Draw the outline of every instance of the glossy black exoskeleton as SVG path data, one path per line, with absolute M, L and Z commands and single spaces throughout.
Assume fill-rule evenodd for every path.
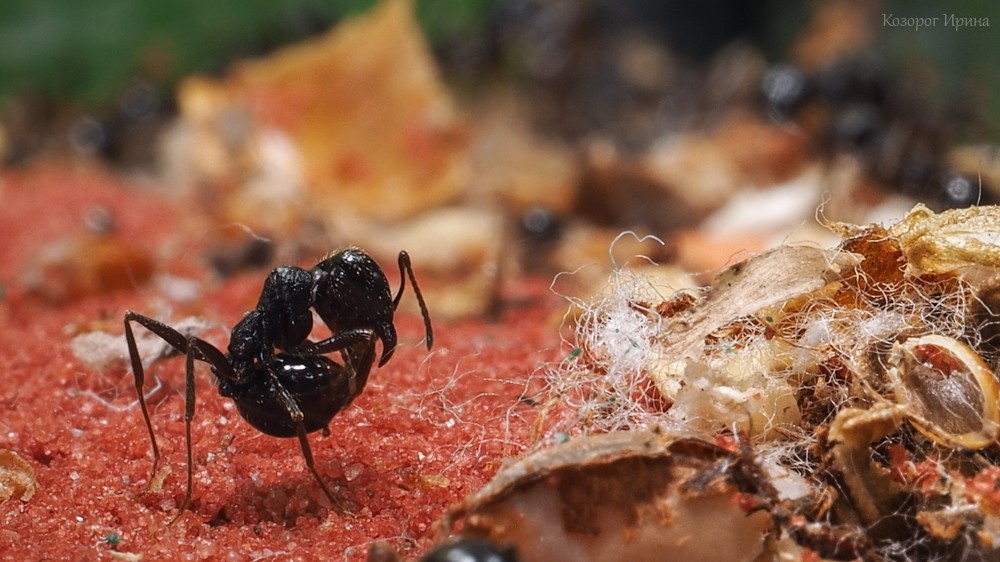
M 377 365 L 383 366 L 391 357 L 398 342 L 393 317 L 409 277 L 423 316 L 428 350 L 433 346 L 433 333 L 429 315 L 406 252 L 399 252 L 400 286 L 393 298 L 385 274 L 372 258 L 360 249 L 349 248 L 328 256 L 309 270 L 289 265 L 274 269 L 265 280 L 257 305 L 232 328 L 226 354 L 201 338 L 185 335 L 159 321 L 132 311 L 125 312 L 124 325 L 138 399 L 152 445 L 154 476 L 160 456 L 143 392 L 144 372 L 131 325 L 132 321 L 140 324 L 186 356 L 186 395 L 185 422 L 187 465 L 187 491 L 178 513 L 182 513 L 192 497 L 192 474 L 191 423 L 195 413 L 194 360 L 208 363 L 216 378 L 220 395 L 233 399 L 241 416 L 262 433 L 278 437 L 297 437 L 308 468 L 334 506 L 340 504 L 315 468 L 307 433 L 325 429 L 332 418 L 358 396 L 365 387 L 376 357 L 376 340 L 381 341 L 382 351 Z M 314 310 L 331 332 L 330 337 L 314 342 L 310 340 Z M 325 356 L 339 351 L 342 363 Z
M 463 538 L 451 543 L 440 546 L 427 553 L 420 562 L 519 562 L 514 547 L 498 545 L 484 539 L 474 538 Z

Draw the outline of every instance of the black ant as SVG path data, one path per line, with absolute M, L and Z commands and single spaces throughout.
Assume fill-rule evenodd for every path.
M 441 545 L 426 553 L 420 558 L 420 562 L 519 562 L 514 546 L 501 546 L 483 538 L 473 537 L 466 537 Z M 367 562 L 400 562 L 400 558 L 397 552 L 385 542 L 377 541 L 372 543 L 368 555 Z
M 511 546 L 501 546 L 481 538 L 465 538 L 436 548 L 424 555 L 420 562 L 518 562 L 518 557 L 515 548 Z
M 392 319 L 409 276 L 423 316 L 428 351 L 434 343 L 431 322 L 406 251 L 399 252 L 400 286 L 393 299 L 385 274 L 375 261 L 359 248 L 349 248 L 326 257 L 309 270 L 293 266 L 277 267 L 266 278 L 256 308 L 245 315 L 232 329 L 226 354 L 200 337 L 188 336 L 157 320 L 129 310 L 124 314 L 124 327 L 139 403 L 152 444 L 153 464 L 151 475 L 155 475 L 160 456 L 143 392 L 144 372 L 131 326 L 134 320 L 186 356 L 185 421 L 187 468 L 187 490 L 177 515 L 187 508 L 192 494 L 192 462 L 191 425 L 195 409 L 194 360 L 208 363 L 216 378 L 219 394 L 233 399 L 241 416 L 261 432 L 276 437 L 297 437 L 308 468 L 334 506 L 341 506 L 316 469 L 306 434 L 327 428 L 329 421 L 363 391 L 375 360 L 375 341 L 382 340 L 379 368 L 391 358 L 398 340 Z M 314 310 L 333 334 L 318 342 L 308 340 L 313 324 Z M 324 355 L 340 351 L 343 365 Z

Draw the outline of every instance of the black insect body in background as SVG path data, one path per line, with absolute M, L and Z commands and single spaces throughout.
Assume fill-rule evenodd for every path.
M 480 538 L 466 538 L 440 546 L 429 552 L 422 558 L 420 562 L 518 562 L 517 554 L 512 546 L 501 546 Z
M 915 198 L 937 210 L 997 203 L 997 187 L 984 183 L 981 177 L 954 168 L 949 159 L 949 149 L 958 141 L 969 142 L 966 136 L 979 137 L 984 119 L 969 108 L 954 104 L 939 107 L 924 96 L 921 88 L 914 88 L 871 56 L 857 56 L 835 61 L 823 69 L 810 73 L 790 65 L 775 65 L 764 74 L 761 85 L 762 105 L 770 118 L 782 123 L 816 121 L 805 127 L 815 127 L 817 149 L 829 155 L 851 154 L 859 163 L 867 176 L 896 191 Z M 803 119 L 805 113 L 813 116 Z
M 216 378 L 220 395 L 233 399 L 242 417 L 261 432 L 278 437 L 297 437 L 308 469 L 335 507 L 340 504 L 315 468 L 307 433 L 325 429 L 330 420 L 363 391 L 375 361 L 377 340 L 381 341 L 382 352 L 377 365 L 382 366 L 392 357 L 397 341 L 393 318 L 409 276 L 423 316 L 428 350 L 433 346 L 433 333 L 429 315 L 406 252 L 399 252 L 400 286 L 394 298 L 384 273 L 371 257 L 360 249 L 350 248 L 331 255 L 309 270 L 293 266 L 276 267 L 267 277 L 255 309 L 247 313 L 232 329 L 226 354 L 200 337 L 186 336 L 153 318 L 128 310 L 124 316 L 124 328 L 140 406 L 154 451 L 152 472 L 155 476 L 160 455 L 143 393 L 144 372 L 131 325 L 135 321 L 186 355 L 186 385 L 185 424 L 187 464 L 187 489 L 178 514 L 183 512 L 192 498 L 192 473 L 191 423 L 195 412 L 194 366 L 195 360 L 208 363 Z M 331 331 L 332 336 L 316 342 L 307 339 L 313 327 L 313 309 Z M 342 364 L 325 355 L 340 351 Z

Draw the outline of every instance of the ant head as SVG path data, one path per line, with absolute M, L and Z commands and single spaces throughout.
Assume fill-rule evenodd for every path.
M 313 282 L 312 275 L 306 270 L 292 266 L 283 266 L 273 270 L 265 281 L 256 309 L 263 313 L 265 321 L 263 338 L 280 349 L 291 348 L 303 342 L 312 330 L 312 315 L 310 310 Z
M 386 278 L 380 267 L 366 253 L 356 249 L 346 249 L 325 259 L 312 269 L 312 305 L 325 324 L 334 332 L 356 329 L 373 329 L 388 347 L 395 347 L 395 331 L 393 327 L 394 308 Z
M 391 358 L 397 343 L 394 314 L 407 278 L 411 281 L 423 314 L 427 333 L 427 344 L 429 350 L 433 340 L 429 317 L 411 268 L 408 255 L 400 251 L 399 262 L 401 279 L 399 290 L 394 299 L 384 272 L 373 259 L 360 249 L 348 248 L 325 258 L 312 269 L 312 307 L 333 333 L 359 329 L 372 330 L 382 343 L 383 349 L 378 365 L 382 366 Z

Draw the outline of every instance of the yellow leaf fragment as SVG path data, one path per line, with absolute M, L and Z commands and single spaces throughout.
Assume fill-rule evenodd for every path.
M 1000 267 L 1000 206 L 977 206 L 935 213 L 923 205 L 918 203 L 900 222 L 889 228 L 889 234 L 897 239 L 907 261 L 906 274 L 911 275 L 949 273 L 962 268 L 979 265 L 993 268 Z
M 322 216 L 335 226 L 337 217 L 354 215 L 377 220 L 398 220 L 434 208 L 456 197 L 466 181 L 467 128 L 441 79 L 410 0 L 385 0 L 368 12 L 346 20 L 320 38 L 288 47 L 267 57 L 238 64 L 226 79 L 218 80 L 195 76 L 181 84 L 178 95 L 182 123 L 196 132 L 191 154 L 185 158 L 222 190 L 237 187 L 227 203 L 231 217 L 252 225 L 281 208 L 274 199 L 290 199 L 304 191 L 308 193 L 308 212 Z M 210 152 L 218 157 L 199 165 Z

